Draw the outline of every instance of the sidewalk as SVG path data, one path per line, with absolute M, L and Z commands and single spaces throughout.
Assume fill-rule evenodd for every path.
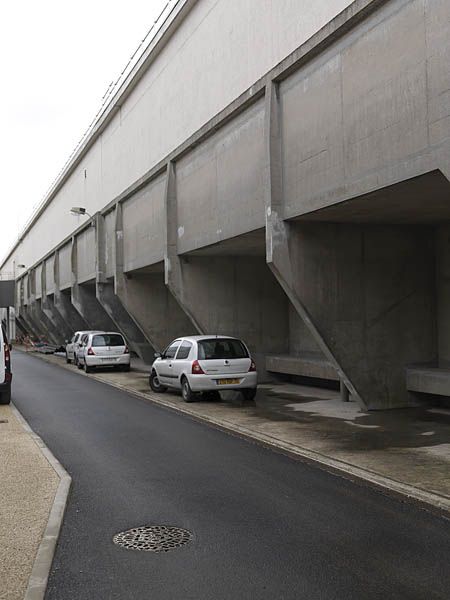
M 249 438 L 304 460 L 311 461 L 323 468 L 359 481 L 363 480 L 403 499 L 407 497 L 442 513 L 450 512 L 450 410 L 442 408 L 421 408 L 365 413 L 353 402 L 342 403 L 337 392 L 321 389 L 289 384 L 261 385 L 255 403 L 241 403 L 238 395 L 227 393 L 221 402 L 201 401 L 189 404 L 183 402 L 179 394 L 155 394 L 148 387 L 148 369 L 137 360 L 130 373 L 103 371 L 88 376 L 128 391 L 174 410 L 185 413 L 233 433 Z M 87 376 L 82 372 L 67 364 L 61 356 L 38 355 L 41 359 Z
M 0 600 L 23 600 L 42 538 L 47 527 L 60 479 L 36 442 L 32 432 L 25 429 L 13 407 L 1 405 L 0 410 Z

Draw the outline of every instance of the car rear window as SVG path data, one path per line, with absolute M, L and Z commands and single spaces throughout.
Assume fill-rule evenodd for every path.
M 198 359 L 201 360 L 226 359 L 233 359 L 248 358 L 248 353 L 243 343 L 239 339 L 216 338 L 198 341 Z
M 122 336 L 118 334 L 102 334 L 93 336 L 92 342 L 92 346 L 124 346 L 125 344 L 124 340 Z

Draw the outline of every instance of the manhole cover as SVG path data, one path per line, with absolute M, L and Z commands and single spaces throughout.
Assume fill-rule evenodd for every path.
M 113 538 L 114 543 L 127 549 L 155 552 L 167 552 L 183 545 L 191 541 L 193 537 L 191 532 L 180 528 L 169 526 L 146 526 L 131 529 L 117 534 Z

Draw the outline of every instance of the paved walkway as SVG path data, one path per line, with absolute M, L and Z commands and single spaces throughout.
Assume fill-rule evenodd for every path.
M 318 461 L 327 469 L 344 471 L 348 474 L 386 487 L 389 491 L 408 495 L 445 511 L 450 511 L 450 410 L 441 408 L 421 408 L 365 413 L 354 403 L 341 403 L 338 392 L 295 385 L 261 385 L 255 404 L 239 402 L 238 395 L 229 394 L 220 402 L 201 401 L 190 404 L 185 404 L 179 394 L 154 394 L 148 387 L 148 368 L 137 361 L 130 373 L 102 371 L 89 376 L 143 396 L 150 400 L 210 422 L 215 425 L 255 439 L 308 460 Z M 73 365 L 67 365 L 61 356 L 40 356 L 41 359 L 73 369 Z
M 47 460 L 29 432 L 24 429 L 11 406 L 0 406 L 0 600 L 22 600 L 24 596 L 40 542 L 47 524 L 59 481 L 57 474 Z

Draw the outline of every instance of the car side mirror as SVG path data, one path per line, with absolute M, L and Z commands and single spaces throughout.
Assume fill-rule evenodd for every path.
M 155 352 L 154 354 L 154 358 L 157 359 L 157 358 L 161 358 L 164 356 L 159 352 Z

